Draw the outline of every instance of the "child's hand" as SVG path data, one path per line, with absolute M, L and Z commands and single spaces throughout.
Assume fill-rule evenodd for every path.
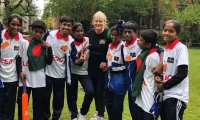
M 48 48 L 50 47 L 50 44 L 48 42 L 44 41 L 42 41 L 42 45 Z
M 79 56 L 79 61 L 82 62 L 84 62 L 86 59 L 86 55 L 82 53 L 80 57 Z
M 158 65 L 152 68 L 151 72 L 155 75 L 161 74 L 163 71 L 163 65 L 162 64 L 158 64 Z
M 25 72 L 24 74 L 24 72 L 20 72 L 19 76 L 22 82 L 24 81 Z
M 156 83 L 163 83 L 163 75 L 159 75 L 157 76 L 154 77 Z
M 164 88 L 163 87 L 163 83 L 157 83 L 156 86 L 159 93 L 162 92 L 163 92 Z
M 87 47 L 86 44 L 87 46 L 87 41 L 85 44 L 79 52 L 79 56 L 81 53 L 81 52 L 85 53 L 89 47 L 90 46 L 92 45 L 90 43 Z
M 100 64 L 100 68 L 104 71 L 106 71 L 110 69 L 110 66 L 107 66 L 105 62 L 103 62 Z

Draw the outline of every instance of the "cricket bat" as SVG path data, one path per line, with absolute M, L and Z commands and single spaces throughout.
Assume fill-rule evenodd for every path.
M 29 120 L 28 111 L 28 94 L 26 92 L 26 81 L 27 79 L 26 74 L 25 74 L 23 82 L 23 88 L 22 101 L 22 120 Z

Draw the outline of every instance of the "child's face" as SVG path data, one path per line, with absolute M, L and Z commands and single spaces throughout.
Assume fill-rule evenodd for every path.
M 81 39 L 83 36 L 84 32 L 82 27 L 81 26 L 77 27 L 77 28 L 73 34 L 74 34 L 74 38 L 77 39 Z
M 16 18 L 13 18 L 9 24 L 8 29 L 9 29 L 9 33 L 13 34 L 14 35 L 18 33 L 20 31 L 21 27 L 20 21 Z
M 70 22 L 64 22 L 60 23 L 60 32 L 64 35 L 68 35 L 72 29 L 72 23 Z
M 131 29 L 125 29 L 127 28 L 124 29 L 122 34 L 124 39 L 125 39 L 126 42 L 130 43 L 133 39 L 135 35 L 135 32 Z
M 121 36 L 119 32 L 117 30 L 113 30 L 111 33 L 111 39 L 113 43 L 117 43 L 121 40 Z
M 138 41 L 138 45 L 140 48 L 141 49 L 149 49 L 151 47 L 151 43 L 146 43 L 143 37 L 140 36 L 140 40 Z
M 164 41 L 168 43 L 168 42 L 172 42 L 174 40 L 178 37 L 177 33 L 174 27 L 174 24 L 173 23 L 170 23 L 166 24 L 163 30 L 162 34 Z
M 104 17 L 98 16 L 96 17 L 95 18 L 93 22 L 94 28 L 96 30 L 104 30 L 105 24 L 105 22 L 103 18 Z
M 32 31 L 32 33 L 33 37 L 37 40 L 41 40 L 44 34 L 44 30 L 41 28 L 34 28 Z

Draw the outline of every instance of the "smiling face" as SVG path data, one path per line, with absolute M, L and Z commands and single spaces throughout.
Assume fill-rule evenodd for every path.
M 82 39 L 84 32 L 83 28 L 80 26 L 78 27 L 77 28 L 73 33 L 74 34 L 74 38 L 78 40 Z
M 20 31 L 21 27 L 20 21 L 16 18 L 13 18 L 9 24 L 8 23 L 8 28 L 10 36 L 14 37 L 19 31 Z
M 101 16 L 96 16 L 93 21 L 94 29 L 97 31 L 103 31 L 105 26 L 105 21 L 103 17 Z
M 121 33 L 120 35 L 119 31 L 115 30 L 112 30 L 111 33 L 111 39 L 114 44 L 117 44 L 121 39 Z
M 72 29 L 72 23 L 70 22 L 63 22 L 61 23 L 60 24 L 60 32 L 62 37 L 66 37 L 70 32 Z
M 178 35 L 173 23 L 167 23 L 164 27 L 162 34 L 163 38 L 164 41 L 168 43 L 170 43 L 177 38 L 178 38 Z

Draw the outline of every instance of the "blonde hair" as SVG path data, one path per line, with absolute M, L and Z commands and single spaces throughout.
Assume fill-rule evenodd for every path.
M 102 12 L 100 11 L 98 11 L 93 15 L 92 26 L 96 17 L 100 17 L 103 18 L 105 24 L 105 28 L 106 28 L 108 23 L 107 24 L 107 19 L 106 15 Z

